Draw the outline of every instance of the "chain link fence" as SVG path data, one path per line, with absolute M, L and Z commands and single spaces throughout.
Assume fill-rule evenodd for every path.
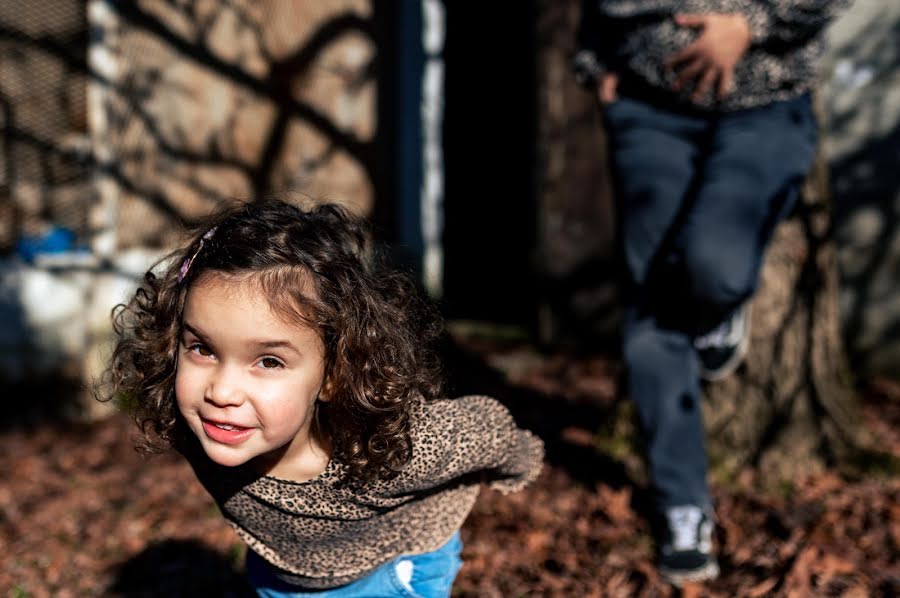
M 86 102 L 88 79 L 87 62 L 88 34 L 85 3 L 73 0 L 38 0 L 26 3 L 0 2 L 0 146 L 0 255 L 9 255 L 19 244 L 25 252 L 25 240 L 47 236 L 55 227 L 73 234 L 72 243 L 86 243 L 89 236 L 88 209 L 97 200 L 93 185 Z

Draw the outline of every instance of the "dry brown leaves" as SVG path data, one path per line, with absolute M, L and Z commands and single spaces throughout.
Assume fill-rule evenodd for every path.
M 5 596 L 155 596 L 170 595 L 239 596 L 245 589 L 240 578 L 242 549 L 184 463 L 174 456 L 143 459 L 131 449 L 131 423 L 120 417 L 96 424 L 52 424 L 0 434 L 0 555 L 0 586 Z M 593 485 L 573 478 L 565 465 L 548 465 L 538 481 L 523 493 L 507 496 L 485 491 L 463 530 L 465 563 L 454 590 L 460 596 L 650 597 L 679 595 L 656 574 L 647 526 L 635 507 L 640 488 L 610 482 L 600 470 Z M 750 487 L 716 491 L 722 576 L 713 583 L 685 588 L 683 596 L 715 597 L 900 596 L 900 480 L 893 478 L 846 480 L 830 472 L 797 485 L 789 496 L 776 497 L 757 494 Z M 888 407 L 874 410 L 886 442 L 897 442 L 900 393 L 888 396 L 882 387 L 877 398 Z M 581 446 L 591 443 L 591 422 L 561 430 L 558 442 Z M 584 392 L 609 393 L 609 383 L 579 385 Z

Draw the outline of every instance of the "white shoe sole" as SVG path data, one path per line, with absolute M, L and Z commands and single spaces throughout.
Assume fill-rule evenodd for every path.
M 729 376 L 738 368 L 745 358 L 749 349 L 749 331 L 741 340 L 732 357 L 726 361 L 723 365 L 713 370 L 707 370 L 700 364 L 700 377 L 704 380 L 710 382 L 721 380 Z
M 663 579 L 672 585 L 680 588 L 684 583 L 708 581 L 717 578 L 720 571 L 716 560 L 712 560 L 702 567 L 697 569 L 688 571 L 660 568 L 659 572 Z

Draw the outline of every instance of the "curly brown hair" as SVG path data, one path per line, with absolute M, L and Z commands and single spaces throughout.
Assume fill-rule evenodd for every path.
M 175 376 L 185 297 L 191 284 L 207 273 L 252 280 L 262 285 L 274 310 L 287 320 L 314 326 L 320 333 L 325 347 L 325 383 L 330 401 L 317 401 L 313 433 L 331 443 L 334 457 L 346 464 L 352 477 L 361 480 L 391 477 L 411 459 L 410 412 L 415 402 L 436 398 L 441 392 L 442 376 L 433 346 L 443 327 L 434 307 L 423 299 L 410 278 L 385 266 L 383 256 L 371 246 L 369 231 L 364 221 L 332 203 L 303 208 L 275 200 L 264 200 L 228 208 L 205 224 L 187 247 L 170 255 L 159 274 L 149 271 L 129 304 L 116 307 L 113 320 L 118 342 L 99 394 L 102 400 L 116 399 L 128 409 L 144 434 L 140 447 L 148 451 L 168 447 L 182 448 L 191 436 L 175 402 Z M 181 281 L 179 272 L 189 260 L 191 265 Z M 314 292 L 301 293 L 311 279 Z M 214 226 L 215 234 L 202 238 Z

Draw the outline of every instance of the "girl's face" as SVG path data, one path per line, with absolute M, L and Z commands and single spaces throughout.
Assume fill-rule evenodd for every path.
M 324 376 L 324 346 L 316 330 L 286 320 L 274 313 L 259 287 L 246 281 L 207 276 L 199 279 L 187 292 L 184 313 L 184 333 L 179 348 L 175 387 L 178 408 L 210 459 L 224 466 L 235 466 L 251 461 L 272 475 L 289 479 L 309 479 L 322 471 L 327 464 L 327 453 L 309 433 Z

